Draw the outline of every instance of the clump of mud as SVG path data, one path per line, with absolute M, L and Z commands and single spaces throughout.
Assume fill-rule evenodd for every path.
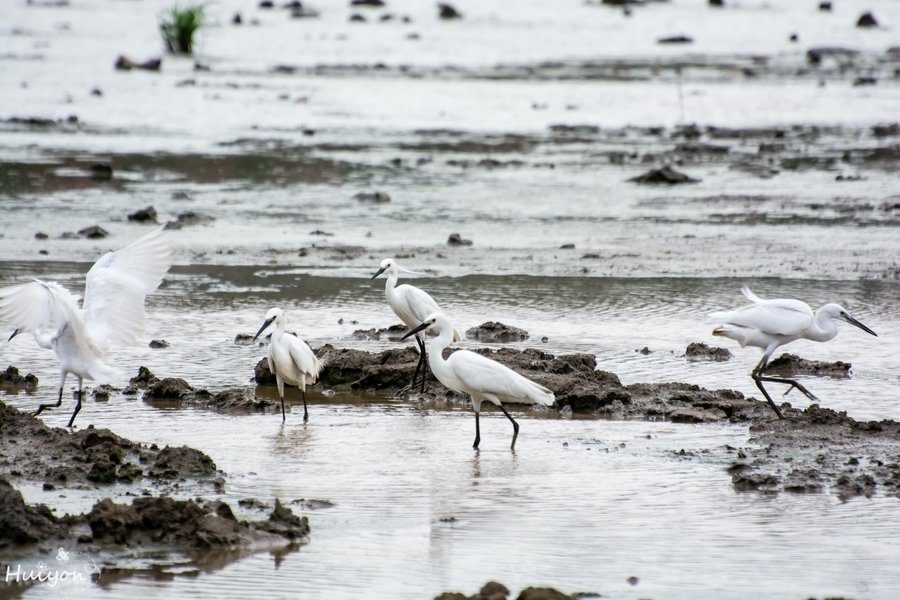
M 807 360 L 793 354 L 785 353 L 769 362 L 766 372 L 772 374 L 778 374 L 784 376 L 806 375 L 821 376 L 836 378 L 849 378 L 852 365 L 843 361 L 829 362 Z
M 459 592 L 444 592 L 435 597 L 434 600 L 505 600 L 510 596 L 510 591 L 504 584 L 494 581 L 489 581 L 476 593 L 468 596 Z M 599 594 L 587 593 L 567 594 L 550 587 L 526 587 L 516 596 L 516 600 L 575 600 L 579 598 L 586 598 L 599 597 Z
M 695 342 L 688 345 L 685 352 L 685 356 L 690 360 L 698 360 L 723 361 L 730 360 L 733 355 L 728 349 L 719 347 L 713 347 L 701 342 Z
M 757 448 L 735 450 L 737 460 L 729 470 L 735 490 L 774 494 L 781 492 L 802 493 L 833 493 L 843 500 L 858 496 L 870 497 L 878 491 L 900 497 L 900 423 L 889 421 L 859 422 L 842 413 L 813 404 L 801 412 L 793 412 L 788 419 L 761 420 L 750 427 L 750 443 L 758 444 Z
M 200 451 L 185 447 L 159 449 L 156 445 L 146 446 L 123 438 L 106 429 L 88 428 L 74 432 L 61 428 L 50 428 L 41 420 L 0 402 L 0 470 L 11 476 L 41 482 L 47 487 L 72 486 L 91 488 L 119 482 L 126 483 L 148 479 L 152 481 L 177 481 L 189 478 L 208 479 L 215 484 L 220 483 L 214 461 Z
M 38 378 L 34 375 L 30 373 L 23 376 L 15 366 L 10 365 L 4 372 L 0 372 L 0 387 L 8 391 L 17 392 L 22 389 L 29 391 L 33 391 L 37 389 L 38 383 Z
M 529 337 L 529 333 L 523 329 L 512 326 L 506 325 L 500 322 L 488 321 L 476 327 L 472 327 L 465 332 L 468 339 L 472 339 L 486 343 L 507 343 L 527 340 Z

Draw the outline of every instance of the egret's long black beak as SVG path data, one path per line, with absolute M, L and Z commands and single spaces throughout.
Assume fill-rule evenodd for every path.
M 423 323 L 409 331 L 402 336 L 401 340 L 403 340 L 422 331 L 426 329 L 430 325 Z
M 262 325 L 256 334 L 253 339 L 253 341 L 256 341 L 257 339 L 263 332 L 274 320 L 275 319 L 267 319 Z
M 878 337 L 877 333 L 859 321 L 847 314 L 843 314 L 843 319 L 849 323 L 874 336 Z
M 382 267 L 369 279 L 372 280 L 376 278 L 386 270 L 386 267 Z
M 17 328 L 17 329 L 13 331 L 13 332 L 10 336 L 7 341 L 9 342 L 10 341 L 14 338 L 20 333 L 20 329 Z

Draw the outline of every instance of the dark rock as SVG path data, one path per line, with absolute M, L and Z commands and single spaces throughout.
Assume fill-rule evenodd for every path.
M 852 85 L 855 87 L 865 86 L 872 85 L 876 85 L 878 82 L 877 78 L 870 76 L 859 76 L 854 79 Z
M 184 227 L 206 224 L 215 220 L 213 217 L 194 212 L 195 211 L 188 211 L 178 215 L 175 221 L 171 221 L 167 222 L 167 229 L 180 229 Z
M 129 221 L 142 222 L 157 222 L 157 212 L 153 206 L 149 206 L 143 209 L 140 209 L 128 215 L 127 218 Z
M 17 490 L 4 478 L 0 476 L 0 549 L 4 550 L 20 546 L 44 541 L 50 538 L 61 537 L 67 532 L 68 526 L 53 515 L 49 508 L 44 505 L 31 506 L 25 504 L 22 494 Z
M 171 345 L 165 340 L 159 339 L 161 340 L 151 340 L 148 344 L 150 348 L 155 349 L 162 349 L 167 348 Z
M 140 366 L 137 375 L 129 380 L 129 384 L 140 389 L 145 389 L 152 383 L 156 382 L 157 380 L 156 376 L 148 369 L 144 366 Z
M 80 230 L 77 233 L 82 236 L 91 239 L 100 239 L 104 238 L 108 235 L 107 231 L 98 226 L 94 225 Z
M 362 330 L 355 330 L 351 335 L 351 339 L 369 341 L 376 341 L 384 339 L 391 341 L 399 341 L 408 329 L 405 325 L 396 324 L 386 328 Z
M 376 191 L 372 192 L 360 192 L 354 195 L 353 199 L 363 202 L 374 203 L 389 203 L 391 199 L 390 195 L 384 192 Z
M 240 333 L 235 336 L 234 344 L 244 346 L 253 344 L 255 339 L 253 334 L 248 334 L 244 333 Z
M 629 179 L 628 181 L 645 184 L 672 184 L 695 183 L 699 181 L 677 171 L 669 166 L 665 166 L 659 169 L 653 169 L 642 175 Z
M 445 20 L 461 19 L 462 15 L 456 8 L 449 4 L 445 3 L 438 3 L 439 18 Z
M 38 240 L 45 240 L 49 239 L 49 236 L 45 233 L 41 232 L 37 232 L 34 237 Z
M 101 89 L 97 88 L 93 88 L 90 93 L 93 96 L 98 97 L 102 97 L 103 93 Z
M 243 21 L 242 17 L 240 13 L 241 12 L 235 12 L 233 16 L 231 22 L 235 25 L 241 25 Z
M 18 369 L 10 364 L 4 372 L 0 373 L 0 386 L 6 389 L 17 388 L 23 388 L 28 391 L 36 390 L 38 386 L 38 378 L 34 375 L 30 373 L 24 376 L 21 375 Z
M 569 243 L 568 243 L 560 246 L 560 249 L 575 249 L 575 244 Z
M 360 22 L 362 23 L 367 22 L 366 18 L 361 14 L 357 13 L 353 13 L 355 14 L 350 15 L 349 20 L 351 22 Z
M 822 1 L 824 2 L 820 2 L 818 7 L 820 11 L 824 12 L 828 12 L 832 11 L 832 2 L 830 1 Z
M 435 596 L 434 600 L 470 600 L 469 597 L 462 593 L 458 592 L 445 592 Z
M 273 0 L 261 0 L 257 6 L 261 9 L 270 9 L 274 8 L 274 4 Z
M 148 60 L 140 63 L 135 62 L 124 55 L 120 55 L 117 59 L 114 66 L 118 70 L 127 70 L 138 69 L 154 71 L 159 71 L 161 67 L 161 59 L 157 58 Z
M 89 168 L 91 178 L 100 181 L 111 180 L 113 176 L 113 166 L 109 163 L 94 163 Z
M 188 382 L 180 378 L 164 378 L 157 380 L 149 385 L 144 395 L 144 400 L 163 400 L 167 399 L 176 400 L 180 398 L 185 394 L 191 392 L 193 389 Z
M 846 378 L 850 377 L 851 364 L 840 361 L 833 362 L 811 361 L 792 354 L 785 353 L 770 361 L 766 370 L 767 374 L 778 374 L 784 376 L 804 375 L 825 376 L 836 378 Z
M 372 7 L 377 8 L 386 6 L 384 0 L 351 0 L 350 5 L 353 6 L 359 6 Z
M 685 356 L 692 360 L 705 359 L 715 361 L 727 361 L 732 357 L 732 353 L 728 349 L 717 347 L 711 347 L 703 343 L 695 343 L 688 344 L 685 352 Z
M 257 385 L 275 385 L 277 382 L 274 374 L 269 370 L 268 358 L 263 358 L 257 364 L 254 369 L 254 380 Z
M 448 238 L 447 245 L 459 247 L 460 246 L 470 246 L 474 243 L 472 241 L 467 239 L 463 239 L 459 233 L 452 233 Z
M 576 600 L 573 596 L 560 592 L 554 588 L 546 587 L 527 587 L 517 596 L 517 600 Z
M 495 581 L 488 581 L 481 589 L 479 593 L 484 600 L 503 600 L 510 594 L 510 590 L 507 587 L 500 583 Z
M 168 446 L 159 452 L 149 472 L 151 477 L 162 479 L 190 478 L 209 477 L 216 474 L 216 466 L 212 459 L 201 451 L 185 446 L 174 448 Z
M 688 44 L 693 43 L 693 38 L 685 35 L 676 35 L 672 36 L 669 36 L 657 39 L 657 44 Z
M 873 126 L 871 130 L 874 137 L 879 137 L 900 136 L 900 124 L 896 123 L 891 123 L 889 124 L 877 124 Z
M 528 332 L 522 329 L 515 327 L 506 325 L 499 322 L 490 321 L 482 324 L 476 327 L 469 328 L 466 332 L 466 337 L 475 340 L 486 343 L 504 343 L 522 341 L 527 340 L 529 336 Z
M 298 517 L 288 508 L 282 505 L 280 501 L 276 498 L 274 508 L 267 521 L 258 524 L 259 528 L 264 531 L 282 536 L 292 540 L 307 536 L 309 532 L 309 527 L 307 517 Z
M 864 12 L 859 18 L 856 24 L 856 27 L 861 28 L 869 28 L 878 27 L 878 23 L 874 16 L 871 12 Z
M 715 7 L 723 7 L 724 5 L 724 0 L 709 0 L 709 5 Z

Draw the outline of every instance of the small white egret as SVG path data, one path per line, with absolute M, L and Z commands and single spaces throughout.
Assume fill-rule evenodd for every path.
M 57 402 L 53 404 L 40 404 L 34 415 L 61 405 L 65 380 L 70 373 L 79 378 L 77 403 L 67 426 L 71 428 L 82 403 L 83 379 L 105 382 L 112 380 L 119 374 L 105 362 L 104 352 L 108 347 L 134 343 L 142 331 L 145 319 L 144 303 L 147 295 L 156 290 L 171 265 L 172 245 L 163 225 L 121 249 L 104 255 L 91 268 L 86 275 L 84 296 L 81 309 L 78 304 L 79 298 L 57 283 L 38 280 L 0 289 L 0 321 L 9 322 L 15 328 L 9 341 L 21 333 L 31 332 L 39 346 L 54 350 L 60 362 L 61 376 Z
M 270 371 L 275 375 L 281 403 L 283 422 L 285 421 L 284 388 L 285 383 L 299 387 L 302 393 L 304 408 L 304 422 L 308 420 L 306 385 L 312 385 L 317 381 L 322 365 L 307 343 L 292 333 L 285 331 L 287 321 L 282 309 L 272 308 L 268 312 L 262 325 L 254 337 L 254 342 L 273 322 L 275 326 L 268 348 L 267 358 Z
M 707 322 L 719 324 L 713 331 L 713 335 L 722 336 L 735 340 L 742 346 L 753 346 L 763 349 L 763 357 L 751 373 L 751 377 L 779 417 L 784 418 L 780 410 L 764 388 L 762 382 L 784 383 L 790 385 L 785 394 L 796 388 L 814 402 L 818 399 L 802 385 L 795 380 L 765 376 L 763 374 L 774 351 L 779 347 L 801 338 L 819 342 L 831 341 L 838 333 L 836 320 L 843 320 L 876 337 L 875 332 L 851 316 L 842 306 L 833 303 L 825 304 L 814 313 L 806 303 L 793 299 L 761 299 L 744 286 L 741 291 L 752 304 L 733 311 L 721 311 L 710 314 Z
M 386 271 L 388 275 L 385 288 L 385 294 L 389 305 L 398 318 L 409 328 L 415 327 L 424 321 L 427 316 L 440 311 L 438 305 L 430 295 L 419 288 L 406 284 L 397 286 L 398 279 L 401 272 L 413 274 L 419 274 L 401 267 L 392 258 L 386 258 L 380 264 L 379 270 L 371 278 L 373 280 Z M 420 354 L 410 387 L 415 387 L 420 368 L 422 373 L 421 392 L 425 391 L 426 365 L 426 349 L 422 334 L 417 334 L 416 339 Z M 459 341 L 461 337 L 457 331 L 453 329 L 453 342 Z
M 453 328 L 447 317 L 440 313 L 434 313 L 425 318 L 423 322 L 405 334 L 403 339 L 433 327 L 437 330 L 438 336 L 430 341 L 428 358 L 432 372 L 443 385 L 453 390 L 470 396 L 476 418 L 476 435 L 473 446 L 477 449 L 480 442 L 479 414 L 482 402 L 486 400 L 496 405 L 512 423 L 514 430 L 511 446 L 514 450 L 519 426 L 501 403 L 534 404 L 549 406 L 555 402 L 555 396 L 550 390 L 528 379 L 502 364 L 471 351 L 458 350 L 444 360 L 442 351 L 453 342 Z

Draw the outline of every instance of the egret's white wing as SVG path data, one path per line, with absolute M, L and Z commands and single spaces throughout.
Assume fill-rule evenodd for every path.
M 555 398 L 550 390 L 528 379 L 502 364 L 476 353 L 464 350 L 453 353 L 447 361 L 457 378 L 471 391 L 481 394 L 492 394 L 504 400 L 523 403 L 535 403 L 551 405 Z
M 294 363 L 299 369 L 300 373 L 307 375 L 307 383 L 315 383 L 321 370 L 322 366 L 320 362 L 311 349 L 305 342 L 294 336 L 288 335 L 283 338 L 289 341 L 289 353 Z
M 395 288 L 399 302 L 394 312 L 410 327 L 414 327 L 421 323 L 433 313 L 441 312 L 435 300 L 426 292 L 416 287 L 404 284 Z M 454 328 L 453 333 L 453 342 L 459 341 L 462 337 Z
M 134 342 L 143 329 L 145 317 L 144 306 L 146 296 L 157 288 L 171 265 L 172 247 L 169 237 L 164 227 L 159 227 L 120 250 L 106 254 L 95 263 L 87 274 L 83 307 L 85 322 L 94 340 L 102 345 L 115 344 L 126 344 Z
M 728 313 L 714 313 L 711 317 L 720 317 L 716 321 L 722 324 L 731 324 L 756 330 L 766 334 L 782 336 L 794 336 L 805 330 L 812 324 L 814 317 L 812 310 L 803 302 L 790 299 L 767 300 Z
M 0 321 L 11 326 L 16 333 L 29 333 L 42 330 L 58 330 L 67 323 L 74 322 L 80 327 L 77 304 L 78 298 L 57 283 L 35 280 L 29 283 L 7 287 L 0 289 Z

